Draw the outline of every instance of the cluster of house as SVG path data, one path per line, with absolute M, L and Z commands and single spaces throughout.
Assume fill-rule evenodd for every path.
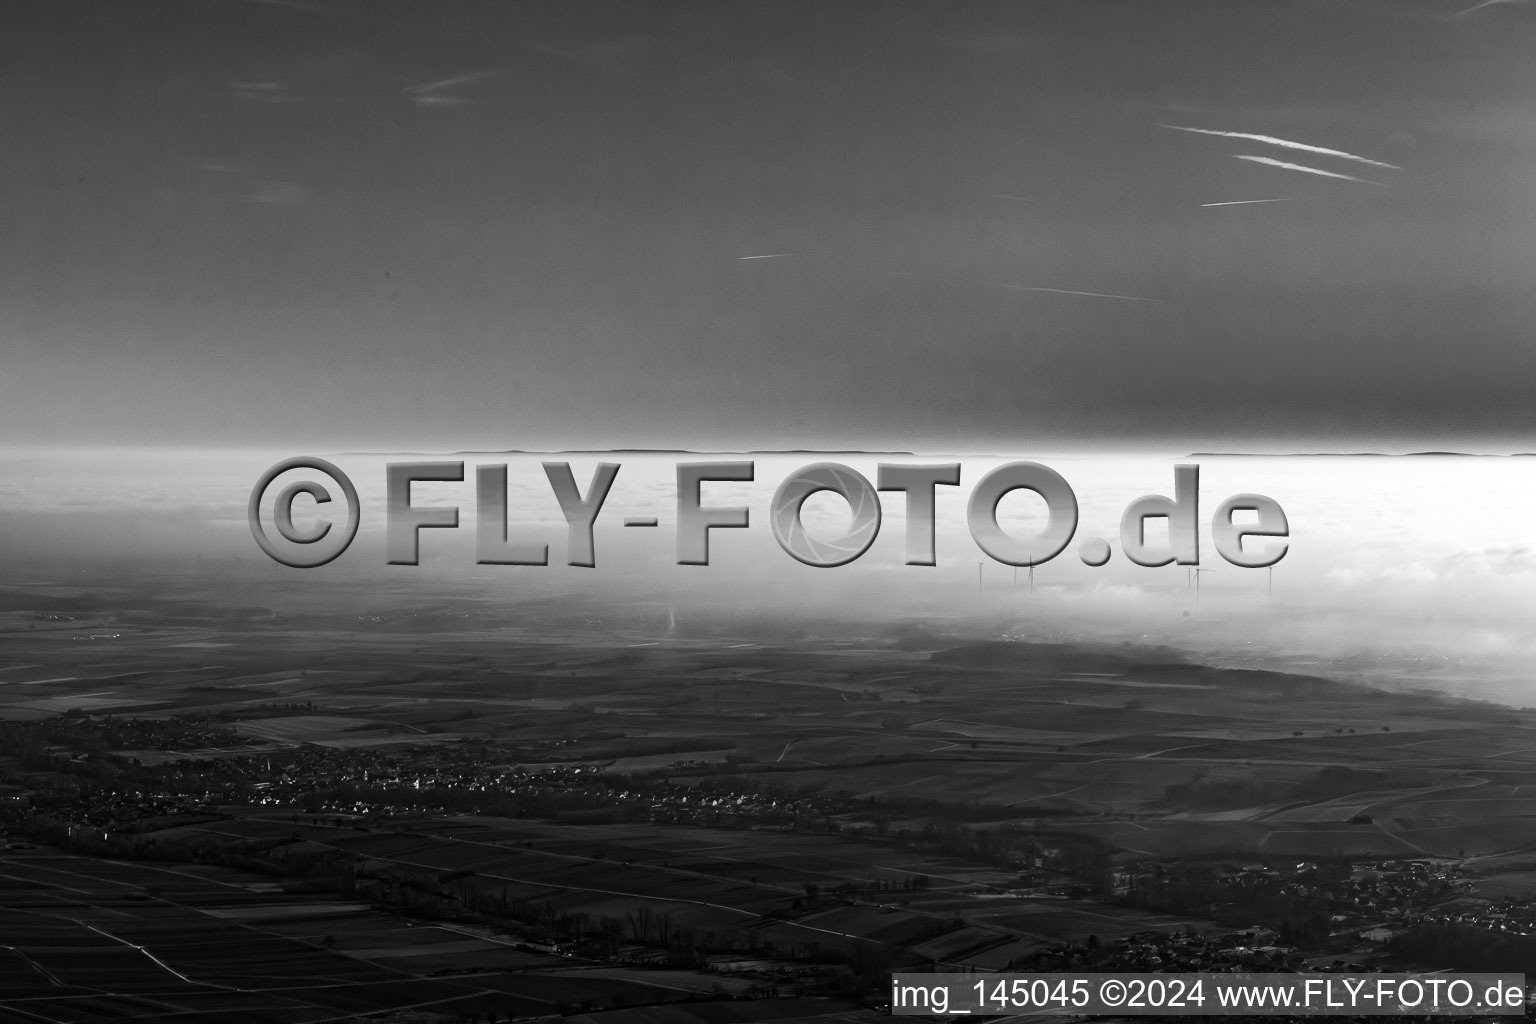
M 1217 936 L 1187 931 L 1170 933 L 1152 930 L 1136 932 L 1120 940 L 1102 943 L 1092 935 L 1086 942 L 1057 944 L 1032 956 L 1027 962 L 1014 965 L 1041 971 L 1089 970 L 1104 972 L 1229 972 L 1254 971 L 1271 973 L 1303 970 L 1309 961 L 1292 947 L 1278 945 L 1279 933 L 1262 925 L 1254 927 Z

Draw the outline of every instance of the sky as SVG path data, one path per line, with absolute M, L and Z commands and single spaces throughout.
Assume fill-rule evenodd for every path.
M 1205 450 L 1531 450 L 1536 212 L 1536 6 L 1521 0 L 1065 0 L 1033 2 L 392 2 L 388 0 L 47 0 L 0 7 L 0 262 L 4 275 L 0 435 L 13 445 L 201 445 L 321 451 L 668 447 L 972 450 L 1170 445 Z

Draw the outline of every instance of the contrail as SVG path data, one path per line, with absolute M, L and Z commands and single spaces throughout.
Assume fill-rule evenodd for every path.
M 1223 207 L 1227 206 L 1260 204 L 1293 201 L 1295 197 L 1287 197 L 1283 198 L 1274 198 L 1253 200 L 1231 201 L 1204 203 L 1200 204 L 1201 207 Z
M 1012 285 L 1005 285 L 1004 287 L 1013 290 L 1091 297 L 1095 297 L 1142 302 L 1162 302 L 1162 299 L 1105 293 L 1062 289 L 1046 287 L 1032 287 Z
M 1519 2 L 1519 0 L 1482 0 L 1484 1 L 1457 13 L 1453 17 L 1460 18 L 1487 7 L 1514 2 Z
M 1398 166 L 1342 151 L 1259 134 L 1205 129 L 1159 123 L 1155 122 L 1156 126 L 1187 132 L 1222 137 L 1243 139 L 1307 152 L 1319 155 L 1354 161 L 1368 165 L 1393 170 L 1401 170 Z
M 1391 186 L 1384 183 L 1278 160 L 1269 157 L 1250 155 L 1234 155 L 1235 159 L 1254 162 L 1283 169 L 1292 170 L 1321 176 L 1390 188 Z
M 753 255 L 738 257 L 739 260 L 751 260 L 766 259 L 786 257 L 800 255 L 796 253 L 780 253 L 776 254 Z
M 1030 202 L 1030 200 L 1017 196 L 1005 194 L 992 194 L 990 198 L 1011 200 L 1023 202 Z
M 439 92 L 459 85 L 468 84 L 497 76 L 501 73 L 497 71 L 477 71 L 407 87 L 404 91 L 417 95 L 421 95 Z
M 404 90 L 417 105 L 425 107 L 434 106 L 452 106 L 468 104 L 470 100 L 462 96 L 453 94 L 449 90 L 499 76 L 503 72 L 497 71 L 476 71 L 408 87 Z

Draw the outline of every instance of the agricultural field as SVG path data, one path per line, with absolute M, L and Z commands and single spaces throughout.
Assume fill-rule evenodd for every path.
M 999 631 L 830 624 L 732 625 L 659 633 L 657 622 L 530 606 L 511 617 L 468 597 L 422 605 L 383 587 L 369 615 L 247 608 L 55 591 L 1 608 L 0 728 L 42 737 L 26 750 L 0 755 L 7 800 L 75 800 L 69 787 L 107 786 L 120 773 L 177 773 L 197 790 L 126 822 L 121 801 L 93 810 L 89 833 L 142 855 L 218 849 L 267 860 L 270 871 L 64 853 L 39 846 L 0 852 L 0 959 L 0 1006 L 18 1019 L 82 1022 L 118 1017 L 311 1022 L 409 1006 L 444 1016 L 586 1014 L 616 1024 L 708 1014 L 672 1004 L 706 997 L 722 1021 L 762 1015 L 859 1016 L 856 1007 L 825 1011 L 786 998 L 731 1001 L 803 967 L 880 963 L 999 971 L 1057 946 L 1151 930 L 1220 932 L 1211 918 L 1143 910 L 1108 897 L 1112 869 L 1141 861 L 1431 858 L 1489 864 L 1477 891 L 1503 897 L 1533 892 L 1527 853 L 1536 846 L 1536 713 L 1426 694 L 1390 693 L 1313 676 L 1204 667 L 1163 648 L 998 640 Z M 577 955 L 526 939 L 553 931 L 609 938 L 607 952 Z M 51 738 L 89 727 L 121 739 L 76 750 Z M 1079 846 L 1100 856 L 1093 885 L 1071 863 Z M 689 965 L 640 961 L 665 948 L 690 950 Z M 759 966 L 704 971 L 708 956 Z M 523 925 L 491 928 L 485 908 Z
M 625 971 L 530 951 L 481 929 L 406 921 L 371 910 L 367 905 L 293 893 L 272 893 L 266 877 L 230 870 L 119 862 L 37 850 L 0 854 L 0 929 L 7 947 L 0 959 L 0 1020 L 93 1022 L 108 1012 L 125 1017 L 198 1021 L 317 1021 L 408 1006 L 434 1010 L 450 1018 L 472 1012 L 540 1016 L 581 1005 L 641 1005 L 745 988 L 742 981 L 685 971 Z
M 608 622 L 599 634 L 495 616 L 467 597 L 424 609 L 383 591 L 373 616 L 286 615 L 187 621 L 185 601 L 158 615 L 149 597 L 132 616 L 113 616 L 104 597 L 52 595 L 66 621 L 13 621 L 0 677 L 0 719 L 31 720 L 64 713 L 133 716 L 206 715 L 231 723 L 244 747 L 137 751 L 143 759 L 234 756 L 260 749 L 328 748 L 339 751 L 494 743 L 510 764 L 589 765 L 615 776 L 662 776 L 685 786 L 772 789 L 871 804 L 896 823 L 957 798 L 1027 821 L 1045 816 L 1140 851 L 1172 856 L 1207 851 L 1490 854 L 1528 842 L 1532 803 L 1520 790 L 1536 780 L 1531 741 L 1536 722 L 1527 712 L 1424 694 L 1406 695 L 1282 673 L 1202 668 L 1165 651 L 889 635 L 809 645 L 761 632 L 661 638 L 640 623 Z M 1309 789 L 1310 778 L 1331 767 L 1362 773 L 1345 793 Z
M 365 873 L 402 878 L 416 872 L 468 874 L 457 884 L 597 920 L 609 918 L 631 923 L 635 907 L 644 907 L 652 919 L 713 934 L 744 933 L 749 940 L 842 949 L 910 949 L 917 960 L 970 964 L 970 956 L 933 957 L 952 943 L 924 944 L 956 918 L 975 923 L 976 937 L 956 947 L 967 955 L 1017 943 L 1020 951 L 1062 940 L 1081 941 L 1089 935 L 1117 936 L 1148 928 L 1212 928 L 1210 921 L 1180 918 L 1020 888 L 1012 874 L 977 863 L 831 837 L 700 828 L 504 822 L 476 818 L 400 821 L 395 826 L 409 831 L 386 834 L 298 826 L 306 838 L 356 855 Z M 886 895 L 865 895 L 859 903 L 821 909 L 805 906 L 807 887 L 866 886 L 878 880 L 898 885 Z M 900 884 L 921 876 L 929 881 L 924 890 L 903 890 Z

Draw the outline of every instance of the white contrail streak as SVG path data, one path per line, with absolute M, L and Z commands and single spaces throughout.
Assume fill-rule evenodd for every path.
M 409 87 L 405 91 L 417 95 L 433 93 L 461 85 L 468 84 L 495 76 L 499 73 L 492 71 L 481 71 L 463 74 L 439 80 L 424 83 Z
M 1282 169 L 1297 171 L 1337 179 L 1344 180 L 1390 188 L 1391 186 L 1384 183 L 1278 160 L 1269 157 L 1250 155 L 1234 155 L 1235 159 L 1249 161 Z
M 1514 2 L 1519 2 L 1519 0 L 1482 0 L 1484 1 L 1457 13 L 1452 17 L 1459 18 L 1465 16 L 1487 7 Z
M 1283 198 L 1275 198 L 1250 200 L 1203 203 L 1199 205 L 1204 208 L 1272 203 L 1293 201 L 1295 197 L 1287 197 Z
M 989 197 L 991 198 L 1012 200 L 1022 202 L 1030 202 L 1030 200 L 1017 196 L 1005 194 L 994 194 Z
M 1260 134 L 1206 129 L 1160 123 L 1156 126 L 1187 132 L 1221 137 L 1243 139 L 1311 153 L 1318 155 L 1348 160 L 1386 169 L 1399 170 L 1398 166 L 1349 153 L 1344 151 L 1307 144 Z
M 778 258 L 799 255 L 795 253 L 780 253 L 778 254 L 773 254 L 753 255 L 738 257 L 739 260 L 752 260 Z
M 1162 302 L 1162 299 L 1115 294 L 1044 287 L 1034 287 L 1011 285 L 1003 286 L 1012 290 L 1090 297 L 1094 297 L 1141 302 Z

